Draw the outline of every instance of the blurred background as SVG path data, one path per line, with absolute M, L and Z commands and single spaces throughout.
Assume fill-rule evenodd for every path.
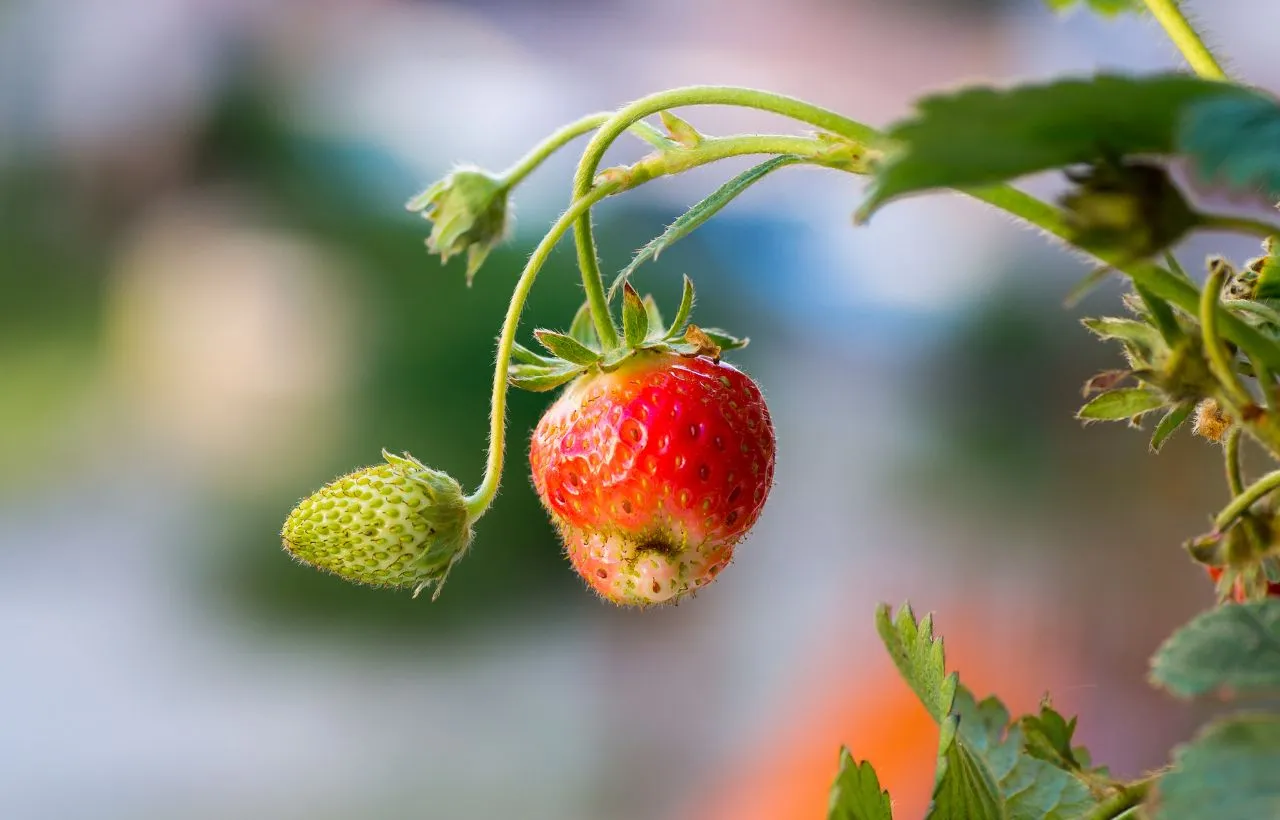
M 754 344 L 734 358 L 765 387 L 779 434 L 778 482 L 760 524 L 722 580 L 680 607 L 634 613 L 597 602 L 570 571 L 529 485 L 521 452 L 547 396 L 514 395 L 505 490 L 438 602 L 353 586 L 293 564 L 279 548 L 278 528 L 293 503 L 333 477 L 402 449 L 474 486 L 481 476 L 493 340 L 520 264 L 567 199 L 574 151 L 559 156 L 517 193 L 518 229 L 467 290 L 459 262 L 444 268 L 422 246 L 429 228 L 402 204 L 459 160 L 501 169 L 559 123 L 674 85 L 732 82 L 797 94 L 879 125 L 904 114 L 919 93 L 966 83 L 1178 66 L 1158 28 L 1137 18 L 1054 17 L 1035 0 L 759 0 L 112 0 L 11 0 L 0 6 L 0 791 L 0 818 L 525 818 L 529 820 L 769 820 L 822 817 L 841 742 L 876 765 L 905 819 L 921 815 L 931 783 L 936 730 L 894 671 L 873 630 L 873 608 L 881 600 L 935 612 L 953 664 L 979 696 L 997 691 L 1015 709 L 1032 709 L 1045 692 L 1080 719 L 1079 739 L 1124 776 L 1152 767 L 1205 716 L 1146 687 L 1145 660 L 1170 629 L 1212 600 L 1208 582 L 1178 549 L 1225 497 L 1215 449 L 1182 433 L 1155 459 L 1140 434 L 1073 421 L 1082 380 L 1119 357 L 1086 337 L 1079 316 L 1119 311 L 1115 284 L 1066 311 L 1061 299 L 1088 266 L 974 202 L 947 195 L 899 202 L 855 230 L 860 181 L 811 169 L 775 174 L 640 274 L 637 283 L 673 306 L 684 272 L 699 284 L 701 321 L 751 335 Z M 605 270 L 615 270 L 665 223 L 740 168 L 731 163 L 649 185 L 598 210 Z M 1198 4 L 1238 74 L 1270 89 L 1280 86 L 1272 42 L 1280 6 L 1267 0 Z M 561 248 L 534 291 L 524 325 L 565 326 L 581 298 L 570 250 Z M 703 131 L 775 130 L 787 124 L 751 112 L 683 111 Z M 1214 250 L 1240 261 L 1258 252 L 1252 241 L 1209 236 L 1181 249 L 1192 271 Z M 643 148 L 623 141 L 616 161 L 638 158 Z

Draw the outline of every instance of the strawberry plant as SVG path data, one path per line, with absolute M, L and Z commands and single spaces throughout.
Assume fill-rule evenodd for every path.
M 1275 204 L 1280 198 L 1280 99 L 1228 77 L 1174 0 L 1086 0 L 1096 12 L 1149 14 L 1164 28 L 1191 68 L 1187 73 L 1074 77 L 1001 88 L 967 88 L 920 100 L 913 115 L 881 131 L 802 100 L 748 88 L 696 86 L 662 92 L 564 126 L 504 172 L 461 167 L 408 204 L 433 224 L 427 246 L 444 258 L 465 254 L 468 282 L 507 231 L 510 193 L 553 152 L 591 133 L 577 168 L 570 203 L 535 248 L 516 284 L 497 344 L 487 470 L 474 492 L 406 454 L 339 478 L 302 502 L 285 522 L 283 545 L 295 558 L 354 582 L 439 592 L 498 492 L 506 451 L 505 411 L 508 388 L 561 392 L 530 436 L 531 481 L 563 540 L 569 562 L 592 590 L 613 603 L 642 607 L 686 599 L 719 577 L 764 508 L 774 477 L 775 438 L 769 412 L 756 382 L 721 358 L 747 341 L 691 322 L 695 288 L 688 278 L 672 321 L 631 283 L 639 267 L 696 229 L 758 180 L 790 166 L 806 165 L 869 178 L 868 194 L 855 215 L 861 224 L 898 198 L 949 188 L 1003 211 L 1098 262 L 1068 301 L 1111 275 L 1130 284 L 1117 315 L 1084 320 L 1085 329 L 1119 346 L 1123 363 L 1088 380 L 1078 418 L 1148 427 L 1153 453 L 1184 426 L 1222 451 L 1231 500 L 1184 549 L 1217 587 L 1219 603 L 1173 634 L 1152 658 L 1150 681 L 1178 698 L 1266 694 L 1280 687 L 1280 469 L 1252 479 L 1242 469 L 1241 448 L 1254 446 L 1280 461 L 1280 224 L 1206 211 L 1196 204 L 1193 187 L 1214 185 Z M 1135 780 L 1119 780 L 1073 741 L 1076 724 L 1045 701 L 1037 713 L 1012 716 L 996 697 L 977 698 L 948 667 L 931 617 L 883 607 L 875 614 L 879 632 L 902 677 L 940 728 L 930 819 L 1147 818 L 1280 818 L 1280 714 L 1244 710 L 1216 720 L 1172 753 L 1169 766 Z M 593 238 L 591 211 L 597 203 L 658 179 L 731 157 L 763 157 L 680 216 L 606 286 Z M 524 302 L 551 250 L 572 232 L 586 300 L 565 331 L 533 330 L 539 350 L 516 340 Z M 889 820 L 894 809 L 872 766 L 843 750 L 828 815 L 837 820 Z M 701 105 L 739 106 L 781 115 L 808 130 L 798 134 L 706 135 L 673 111 Z M 1256 236 L 1262 252 L 1238 265 L 1210 257 L 1202 283 L 1183 270 L 1172 248 L 1197 230 Z M 1040 172 L 1061 172 L 1069 186 L 1056 204 L 1036 199 L 1010 183 Z M 649 147 L 632 163 L 600 169 L 605 150 L 629 133 Z

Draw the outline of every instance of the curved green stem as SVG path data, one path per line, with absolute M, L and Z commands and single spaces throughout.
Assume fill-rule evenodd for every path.
M 1242 417 L 1244 409 L 1253 404 L 1253 399 L 1238 378 L 1231 356 L 1224 346 L 1218 333 L 1219 301 L 1226 274 L 1226 270 L 1218 265 L 1210 274 L 1201 292 L 1199 311 L 1203 347 L 1208 359 L 1210 370 L 1219 383 L 1233 407 L 1233 414 L 1237 419 Z
M 1244 490 L 1243 478 L 1240 453 L 1240 445 L 1242 434 L 1240 426 L 1233 426 L 1227 434 L 1224 444 L 1226 474 L 1230 492 L 1233 497 L 1240 495 Z
M 585 149 L 574 178 L 573 199 L 578 199 L 590 189 L 605 151 L 632 123 L 663 110 L 691 105 L 728 105 L 753 108 L 782 115 L 864 144 L 879 138 L 875 130 L 835 112 L 794 98 L 749 88 L 720 86 L 692 86 L 670 90 L 647 96 L 622 108 L 600 127 Z M 615 349 L 619 343 L 618 332 L 608 308 L 589 212 L 578 219 L 574 227 L 578 263 L 597 334 L 606 350 Z
M 506 189 L 514 188 L 547 159 L 574 139 L 598 128 L 613 116 L 613 112 L 598 112 L 580 118 L 557 129 L 536 145 L 527 153 L 499 175 Z M 638 124 L 628 129 L 641 139 L 652 144 L 665 139 L 647 124 Z
M 577 218 L 597 202 L 617 190 L 618 185 L 605 183 L 590 191 L 565 211 L 539 243 L 527 263 L 517 283 L 508 308 L 499 340 L 492 395 L 488 460 L 483 480 L 475 492 L 464 499 L 469 521 L 473 522 L 483 515 L 497 493 L 500 484 L 505 444 L 505 416 L 510 358 L 520 317 L 528 294 L 540 269 L 561 237 L 567 232 Z
M 1226 80 L 1227 75 L 1215 58 L 1202 38 L 1182 12 L 1176 0 L 1145 0 L 1145 4 L 1152 15 L 1160 24 L 1196 74 L 1207 79 Z
M 1117 793 L 1103 800 L 1086 816 L 1085 820 L 1114 820 L 1125 815 L 1143 802 L 1158 779 L 1158 774 L 1122 786 Z
M 673 150 L 652 155 L 629 167 L 612 169 L 613 173 L 602 174 L 597 184 L 560 216 L 533 252 L 516 284 L 499 339 L 493 385 L 489 449 L 485 474 L 478 489 L 465 499 L 470 521 L 475 521 L 487 510 L 499 488 L 505 453 L 505 413 L 511 352 L 523 307 L 537 275 L 553 248 L 580 216 L 606 197 L 638 186 L 658 177 L 679 173 L 693 167 L 733 156 L 756 154 L 789 154 L 802 157 L 811 162 L 830 163 L 838 167 L 849 167 L 852 163 L 833 150 L 831 144 L 814 138 L 777 135 L 745 135 L 705 140 L 694 148 Z
M 1280 470 L 1276 470 L 1263 476 L 1236 496 L 1217 516 L 1214 523 L 1215 529 L 1221 533 L 1237 519 L 1248 511 L 1251 506 L 1265 496 L 1280 487 Z
M 1198 214 L 1198 226 L 1204 229 L 1224 231 L 1252 235 L 1264 239 L 1273 236 L 1280 236 L 1280 226 L 1274 225 L 1265 221 L 1243 216 L 1211 214 Z

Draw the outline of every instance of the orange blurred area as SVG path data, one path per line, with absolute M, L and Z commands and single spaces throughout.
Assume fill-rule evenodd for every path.
M 896 817 L 923 817 L 929 804 L 938 744 L 938 727 L 908 685 L 902 680 L 886 654 L 872 656 L 863 668 L 842 668 L 816 659 L 788 700 L 795 705 L 712 788 L 698 798 L 681 817 L 697 820 L 760 820 L 825 816 L 830 788 L 838 771 L 836 750 L 846 745 L 856 760 L 869 760 L 893 801 Z M 1022 630 L 1010 641 L 994 645 L 988 642 L 990 614 L 963 610 L 943 614 L 944 636 L 949 671 L 960 671 L 961 682 L 979 699 L 996 692 L 1013 715 L 1035 711 L 1045 694 L 1044 681 L 1054 677 L 1053 671 L 1073 666 L 1057 647 L 1046 646 L 1033 629 Z

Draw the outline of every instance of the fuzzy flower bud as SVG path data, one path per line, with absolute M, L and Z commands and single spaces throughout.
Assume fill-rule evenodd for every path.
M 283 547 L 298 560 L 353 582 L 378 586 L 413 587 L 415 596 L 425 587 L 434 583 L 436 598 L 451 568 L 467 551 L 472 535 L 461 487 L 451 476 L 427 467 L 406 454 L 404 458 L 383 452 L 386 464 L 375 465 L 336 479 L 300 503 L 290 514 L 282 530 Z
M 491 250 L 505 237 L 508 227 L 508 189 L 501 179 L 490 173 L 473 166 L 461 166 L 407 203 L 408 210 L 420 213 L 434 225 L 426 244 L 430 252 L 439 254 L 444 262 L 457 253 L 467 252 L 467 279 L 469 284 Z

